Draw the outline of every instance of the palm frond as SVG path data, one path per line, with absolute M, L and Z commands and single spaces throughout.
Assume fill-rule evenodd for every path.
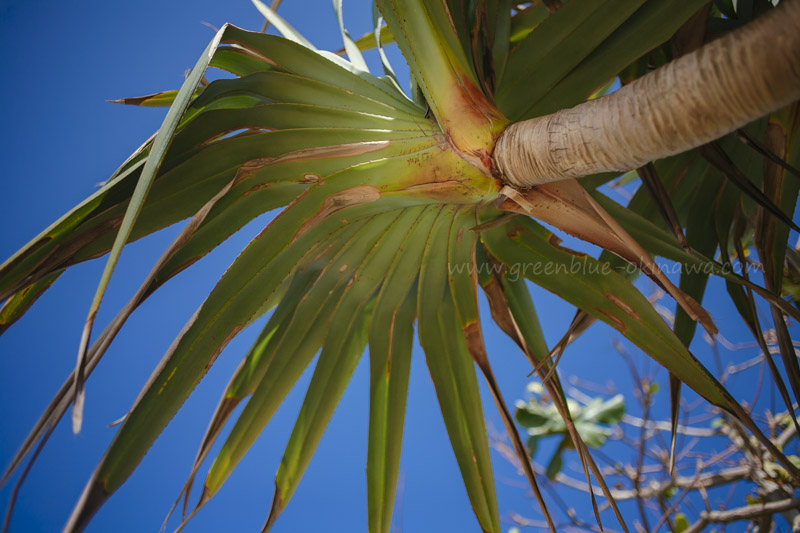
M 387 533 L 392 524 L 415 326 L 468 499 L 483 532 L 502 530 L 476 367 L 481 372 L 525 474 L 552 532 L 557 528 L 490 363 L 479 308 L 478 285 L 487 296 L 492 319 L 515 342 L 547 389 L 562 437 L 578 451 L 587 485 L 593 476 L 624 530 L 625 520 L 588 448 L 599 442 L 582 413 L 570 408 L 553 358 L 596 320 L 609 325 L 671 372 L 673 449 L 681 383 L 744 424 L 794 480 L 800 473 L 719 380 L 689 350 L 698 323 L 713 335 L 717 327 L 701 304 L 711 276 L 726 281 L 732 301 L 763 348 L 765 343 L 753 296 L 769 302 L 790 388 L 773 363 L 772 375 L 789 410 L 800 392 L 800 373 L 785 318 L 800 319 L 800 312 L 781 297 L 788 240 L 800 182 L 786 170 L 800 166 L 797 104 L 747 127 L 747 134 L 766 149 L 728 156 L 733 137 L 641 167 L 644 184 L 624 206 L 610 197 L 612 173 L 518 190 L 504 183 L 493 158 L 495 142 L 509 123 L 572 106 L 644 75 L 650 57 L 664 63 L 674 51 L 665 43 L 686 23 L 675 50 L 692 46 L 719 20 L 700 8 L 707 2 L 570 1 L 552 14 L 542 2 L 517 11 L 506 1 L 379 0 L 369 41 L 352 39 L 345 28 L 340 0 L 333 4 L 348 59 L 316 48 L 272 9 L 255 0 L 256 7 L 284 37 L 223 26 L 181 89 L 117 101 L 140 106 L 170 106 L 163 127 L 128 158 L 101 188 L 0 265 L 0 334 L 17 321 L 65 270 L 91 258 L 108 257 L 81 344 L 79 362 L 11 462 L 3 482 L 49 434 L 74 401 L 76 430 L 79 426 L 83 384 L 129 316 L 153 293 L 255 218 L 276 208 L 281 210 L 241 252 L 184 327 L 142 389 L 84 490 L 66 529 L 78 532 L 126 480 L 229 342 L 262 316 L 267 322 L 229 381 L 199 447 L 183 491 L 183 524 L 217 494 L 318 353 L 313 374 L 275 478 L 275 491 L 263 530 L 268 530 L 291 500 L 364 351 L 369 346 L 369 433 L 366 475 L 369 532 Z M 91 344 L 92 322 L 123 246 L 187 218 L 188 224 L 163 254 L 130 302 Z M 578 309 L 562 341 L 547 347 L 524 277 Z M 371 75 L 361 51 L 394 41 L 403 53 L 424 103 L 403 93 L 381 49 L 385 77 Z M 742 236 L 752 230 L 764 271 L 764 286 L 731 270 L 731 248 L 743 262 Z M 632 281 L 643 272 L 678 302 L 674 324 L 668 324 Z M 604 249 L 597 258 L 569 248 L 541 222 Z M 218 441 L 220 446 L 188 517 L 194 480 Z M 677 283 L 661 271 L 654 258 L 664 257 L 687 268 Z M 198 86 L 208 66 L 226 70 L 234 76 Z M 602 423 L 611 419 L 595 404 L 586 411 Z M 547 471 L 555 476 L 562 457 L 558 452 Z M 600 506 L 590 491 L 597 522 L 602 528 Z

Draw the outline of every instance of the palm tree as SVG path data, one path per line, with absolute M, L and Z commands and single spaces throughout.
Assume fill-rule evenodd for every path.
M 81 430 L 84 383 L 128 317 L 148 296 L 258 215 L 281 206 L 284 210 L 240 254 L 169 349 L 125 419 L 69 520 L 67 531 L 80 531 L 103 502 L 121 486 L 228 342 L 257 318 L 272 310 L 267 324 L 235 373 L 210 422 L 183 494 L 188 502 L 195 475 L 239 403 L 247 402 L 203 481 L 195 511 L 214 496 L 318 351 L 320 357 L 278 472 L 266 530 L 289 501 L 366 345 L 370 345 L 370 434 L 367 465 L 369 531 L 389 531 L 398 471 L 414 322 L 466 490 L 482 530 L 500 530 L 475 366 L 487 383 L 532 488 L 553 528 L 533 470 L 489 365 L 477 306 L 478 286 L 487 294 L 493 320 L 515 341 L 543 381 L 581 458 L 587 480 L 593 476 L 617 511 L 603 478 L 572 424 L 553 360 L 595 319 L 611 325 L 670 371 L 674 406 L 683 382 L 737 420 L 763 444 L 797 487 L 800 472 L 762 432 L 742 406 L 687 349 L 698 323 L 713 336 L 717 328 L 700 303 L 710 273 L 726 279 L 732 301 L 761 345 L 765 343 L 754 302 L 756 294 L 770 303 L 789 388 L 773 362 L 773 378 L 789 408 L 800 393 L 800 373 L 785 320 L 800 315 L 780 292 L 793 280 L 795 251 L 787 246 L 797 192 L 798 105 L 785 106 L 800 96 L 800 49 L 793 31 L 800 19 L 800 3 L 786 0 L 777 8 L 756 1 L 751 11 L 697 1 L 600 3 L 587 0 L 523 4 L 421 0 L 379 0 L 375 43 L 395 40 L 412 69 L 412 98 L 402 92 L 387 61 L 381 78 L 369 73 L 360 52 L 366 45 L 342 32 L 348 59 L 318 50 L 262 3 L 255 3 L 284 38 L 223 26 L 179 90 L 123 101 L 130 104 L 171 106 L 161 128 L 96 192 L 0 266 L 0 328 L 7 329 L 69 266 L 108 253 L 107 263 L 84 329 L 76 367 L 11 463 L 4 480 L 72 405 L 73 429 Z M 190 219 L 128 304 L 98 336 L 91 333 L 94 319 L 123 245 L 183 219 Z M 522 274 L 579 309 L 562 341 L 547 348 Z M 629 281 L 639 271 L 649 276 L 679 303 L 672 329 Z M 645 184 L 626 207 L 612 201 L 597 188 L 633 168 Z M 734 258 L 744 265 L 743 241 L 752 234 L 764 271 L 764 287 L 730 270 Z M 598 259 L 568 249 L 537 219 L 606 249 Z M 655 254 L 690 266 L 677 287 L 653 263 Z M 731 139 L 713 140 L 733 132 L 756 148 L 743 158 L 731 156 Z M 233 73 L 235 78 L 202 83 L 208 65 Z M 617 78 L 624 87 L 601 99 Z

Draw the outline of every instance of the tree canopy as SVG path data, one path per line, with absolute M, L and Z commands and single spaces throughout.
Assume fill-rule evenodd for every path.
M 198 474 L 189 517 L 215 495 L 309 365 L 314 369 L 275 478 L 275 492 L 265 525 L 267 529 L 287 506 L 365 349 L 369 345 L 369 437 L 367 449 L 367 506 L 370 531 L 389 531 L 398 474 L 413 338 L 418 336 L 467 496 L 483 531 L 501 530 L 482 402 L 494 403 L 546 521 L 555 529 L 525 448 L 491 366 L 482 328 L 490 318 L 517 346 L 541 380 L 581 460 L 586 481 L 595 480 L 622 528 L 627 527 L 581 434 L 573 425 L 566 396 L 554 366 L 572 340 L 596 320 L 606 323 L 670 371 L 673 439 L 682 382 L 740 424 L 786 474 L 786 487 L 795 487 L 800 473 L 748 410 L 689 349 L 698 324 L 713 338 L 719 329 L 702 303 L 709 275 L 725 280 L 731 303 L 765 353 L 769 351 L 757 305 L 769 308 L 781 358 L 764 362 L 791 415 L 800 387 L 800 370 L 786 321 L 800 316 L 793 298 L 798 252 L 788 244 L 797 194 L 798 105 L 777 109 L 800 91 L 800 79 L 786 78 L 788 89 L 761 111 L 776 111 L 718 141 L 700 140 L 691 150 L 641 166 L 620 180 L 640 179 L 642 184 L 627 203 L 612 199 L 607 185 L 620 176 L 613 172 L 524 189 L 507 180 L 494 152 L 508 125 L 600 98 L 617 86 L 639 87 L 676 63 L 669 62 L 730 31 L 727 42 L 776 20 L 785 29 L 798 14 L 797 3 L 740 5 L 633 1 L 613 6 L 578 0 L 525 4 L 387 0 L 377 2 L 373 40 L 353 40 L 343 28 L 340 2 L 335 2 L 346 54 L 321 51 L 264 4 L 254 3 L 283 38 L 223 25 L 178 90 L 118 101 L 125 104 L 170 107 L 160 128 L 91 195 L 0 266 L 1 326 L 8 330 L 70 266 L 104 255 L 105 266 L 81 337 L 77 365 L 11 464 L 9 476 L 69 411 L 76 434 L 83 426 L 85 381 L 131 314 L 168 281 L 204 257 L 242 227 L 273 209 L 283 209 L 239 254 L 180 332 L 127 414 L 71 516 L 66 530 L 80 530 L 124 482 L 229 342 L 263 315 L 262 330 L 233 373 L 201 444 L 184 492 L 188 502 L 194 476 Z M 93 325 L 124 245 L 186 219 L 136 292 L 115 317 Z M 578 308 L 562 339 L 554 343 L 544 337 L 525 278 Z M 382 75 L 370 74 L 359 49 L 375 48 L 385 31 L 409 63 L 413 81 L 406 94 L 382 53 Z M 632 282 L 642 272 L 678 303 L 671 324 Z M 797 73 L 790 31 L 771 31 L 787 60 L 775 66 Z M 597 258 L 561 243 L 565 233 L 605 249 Z M 661 271 L 654 256 L 684 265 L 678 278 Z M 762 275 L 748 275 L 748 254 L 757 254 Z M 205 76 L 209 66 L 229 73 L 210 82 Z M 478 381 L 485 382 L 490 395 L 482 401 Z M 626 127 L 612 118 L 600 128 Z

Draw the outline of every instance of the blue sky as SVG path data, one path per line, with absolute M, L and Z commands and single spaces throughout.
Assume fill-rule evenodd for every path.
M 208 27 L 230 22 L 248 29 L 260 29 L 263 21 L 249 1 L 97 2 L 31 2 L 0 0 L 0 67 L 5 81 L 0 85 L 2 136 L 0 171 L 4 193 L 0 199 L 0 255 L 4 259 L 91 192 L 162 122 L 164 110 L 115 106 L 105 100 L 145 94 L 177 87 L 214 33 Z M 62 422 L 42 454 L 21 493 L 11 531 L 59 531 L 116 429 L 106 426 L 126 413 L 147 377 L 177 333 L 239 251 L 267 222 L 262 216 L 151 298 L 131 319 L 88 383 L 85 427 L 78 437 Z M 0 338 L 0 463 L 5 464 L 72 367 L 81 327 L 103 265 L 99 260 L 69 270 L 16 327 Z M 292 501 L 272 529 L 277 533 L 324 530 L 332 532 L 366 530 L 365 469 L 368 395 L 368 360 L 364 357 Z M 156 531 L 184 481 L 209 418 L 228 379 L 258 330 L 252 327 L 231 343 L 130 479 L 96 516 L 88 531 Z M 413 361 L 402 469 L 402 501 L 396 510 L 395 523 L 407 532 L 477 530 L 450 447 L 421 351 L 416 348 Z M 219 495 L 189 525 L 187 531 L 251 531 L 260 529 L 271 499 L 274 475 L 310 376 L 308 371 Z M 611 330 L 596 326 L 565 354 L 562 370 L 630 392 L 629 377 L 621 358 L 611 350 Z M 101 328 L 127 300 L 179 229 L 175 226 L 125 249 L 97 321 Z M 337 49 L 342 46 L 329 0 L 287 1 L 278 11 L 320 48 Z M 494 328 L 487 328 L 487 344 L 507 404 L 523 396 L 530 368 L 515 346 Z M 494 454 L 499 503 L 502 517 L 513 511 L 529 517 L 539 517 L 519 475 L 498 455 Z M 571 318 L 574 309 L 537 288 L 533 290 L 549 343 L 555 343 Z M 345 22 L 355 37 L 371 30 L 371 7 L 365 0 L 345 0 Z M 748 341 L 741 321 L 727 310 L 713 313 L 723 333 L 733 342 Z M 572 494 L 570 505 L 591 522 L 588 497 Z M 485 390 L 486 419 L 498 430 L 503 427 Z M 708 291 L 711 309 L 724 298 L 724 286 L 716 282 Z M 667 396 L 662 392 L 654 409 L 659 416 L 666 417 Z M 730 356 L 741 361 L 755 355 L 752 350 Z M 700 342 L 697 353 L 707 361 L 710 353 Z M 11 491 L 7 485 L 0 490 L 0 501 L 5 502 Z M 576 458 L 569 455 L 566 468 L 573 468 Z M 739 392 L 749 394 L 746 382 Z

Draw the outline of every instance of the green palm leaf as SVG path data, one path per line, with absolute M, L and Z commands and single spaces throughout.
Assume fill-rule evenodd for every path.
M 421 269 L 418 295 L 419 337 L 434 384 L 444 420 L 471 504 L 484 531 L 500 531 L 499 520 L 486 432 L 482 422 L 483 416 L 475 371 L 464 338 L 461 334 L 447 279 L 447 248 L 436 244 L 447 242 L 453 220 L 459 210 L 454 207 L 445 207 L 439 215 L 428 239 Z
M 426 207 L 413 227 L 409 229 L 407 238 L 400 246 L 396 257 L 377 296 L 369 331 L 370 381 L 370 410 L 367 464 L 368 523 L 370 532 L 388 532 L 390 528 L 399 468 L 413 335 L 413 323 L 416 316 L 417 304 L 416 284 L 426 241 L 441 208 L 435 205 Z

